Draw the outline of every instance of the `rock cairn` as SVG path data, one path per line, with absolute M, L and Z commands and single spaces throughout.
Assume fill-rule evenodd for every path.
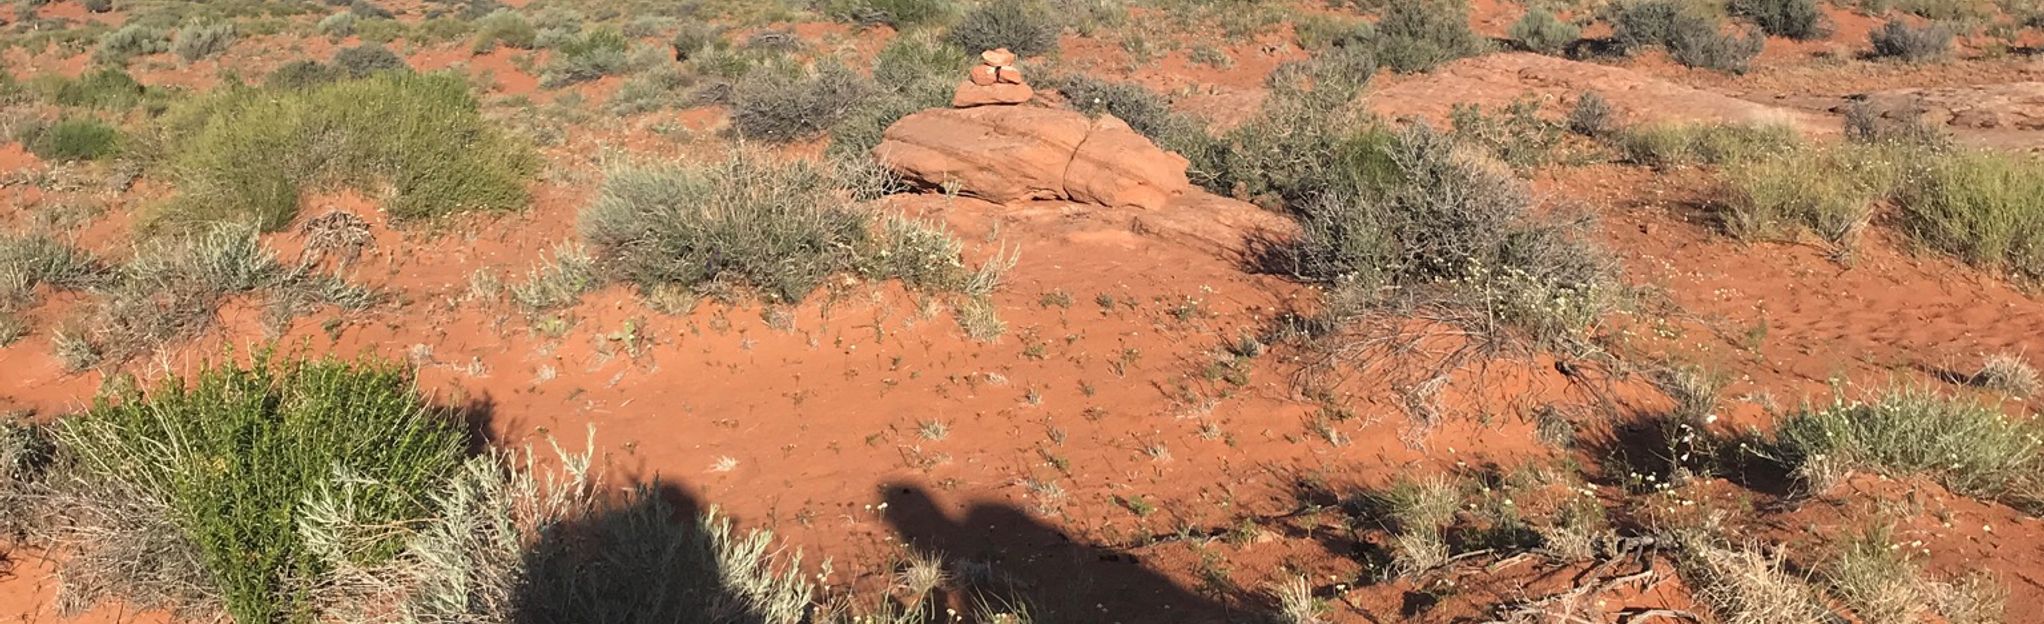
M 952 105 L 957 108 L 967 108 L 990 105 L 1016 105 L 1028 102 L 1035 93 L 1023 80 L 1022 73 L 1014 64 L 1017 59 L 1016 55 L 1005 48 L 985 51 L 981 55 L 982 63 L 972 68 L 967 80 L 959 84 Z

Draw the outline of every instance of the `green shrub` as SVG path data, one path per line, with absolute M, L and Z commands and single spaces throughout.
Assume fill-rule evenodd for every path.
M 304 541 L 299 529 L 317 513 L 335 513 L 360 526 L 392 527 L 426 517 L 426 499 L 459 463 L 467 437 L 453 421 L 440 417 L 419 397 L 408 374 L 391 364 L 331 361 L 281 362 L 262 352 L 248 366 L 212 365 L 201 368 L 190 381 L 173 375 L 150 391 L 101 400 L 83 415 L 59 422 L 56 436 L 85 472 L 128 486 L 168 507 L 181 534 L 199 547 L 211 584 L 217 586 L 229 614 L 238 622 L 278 622 L 307 616 L 310 607 L 303 590 L 339 557 L 357 564 L 376 564 L 396 554 L 402 546 L 395 531 L 367 537 L 350 550 L 323 553 Z
M 1617 134 L 1616 143 L 1630 163 L 1658 167 L 1697 164 L 1725 164 L 1789 150 L 1800 142 L 1794 130 L 1784 126 L 1768 125 L 1699 124 L 1655 124 L 1628 129 Z
M 1672 40 L 1678 20 L 1689 14 L 1688 6 L 1680 0 L 1639 0 L 1628 4 L 1618 5 L 1612 18 L 1615 40 L 1623 52 L 1632 53 L 1644 48 L 1665 45 Z
M 1723 171 L 1728 196 L 1723 211 L 1725 229 L 1736 237 L 1753 238 L 1779 236 L 1793 233 L 1793 229 L 1809 229 L 1841 248 L 1849 249 L 1870 221 L 1877 203 L 1892 194 L 1899 182 L 1902 169 L 1899 151 L 1877 146 L 1847 145 L 1794 149 L 1751 160 L 1729 163 Z
M 918 32 L 895 38 L 877 54 L 872 72 L 875 93 L 858 101 L 831 129 L 830 155 L 837 159 L 864 159 L 879 142 L 885 129 L 903 117 L 925 109 L 948 106 L 958 77 L 974 63 L 963 51 L 934 37 Z
M 320 34 L 335 39 L 342 39 L 356 34 L 359 19 L 354 13 L 336 13 L 323 18 L 315 24 L 315 31 Z
M 1219 137 L 1203 149 L 1182 152 L 1192 163 L 1194 179 L 1215 192 L 1245 198 L 1270 207 L 1295 207 L 1321 194 L 1375 192 L 1388 178 L 1391 167 L 1382 148 L 1389 137 L 1377 122 L 1353 104 L 1376 66 L 1368 49 L 1339 46 L 1311 60 L 1282 66 L 1271 75 L 1271 94 L 1257 116 Z
M 963 275 L 937 275 L 903 268 L 948 262 L 940 259 L 914 259 L 887 251 L 890 241 L 876 239 L 870 217 L 838 196 L 830 174 L 804 162 L 777 164 L 741 153 L 717 164 L 632 166 L 611 170 L 596 202 L 582 212 L 579 228 L 606 270 L 645 289 L 680 288 L 699 293 L 743 288 L 769 301 L 798 302 L 832 275 L 855 273 L 875 277 L 902 277 L 924 288 L 956 288 Z
M 142 102 L 148 94 L 148 89 L 123 70 L 116 68 L 107 68 L 85 73 L 75 79 L 65 79 L 53 76 L 49 82 L 37 82 L 50 102 L 63 106 L 83 107 L 107 109 L 123 109 L 130 108 Z
M 394 13 L 368 0 L 354 0 L 348 4 L 349 13 L 363 19 L 382 20 L 390 20 L 396 17 Z
M 599 28 L 590 30 L 559 43 L 553 51 L 553 56 L 541 76 L 541 84 L 547 88 L 556 88 L 594 80 L 621 72 L 627 66 L 629 59 L 630 40 L 617 31 L 609 28 Z
M 322 86 L 345 79 L 347 73 L 338 67 L 310 60 L 298 60 L 280 66 L 265 78 L 264 83 L 266 87 L 285 89 L 308 89 Z
M 1932 23 L 1917 28 L 1898 20 L 1887 22 L 1884 26 L 1869 35 L 1874 55 L 1880 57 L 1898 58 L 1910 62 L 1919 62 L 1943 58 L 1950 53 L 1954 35 L 1952 28 L 1944 24 Z
M 950 14 L 955 7 L 951 0 L 838 0 L 828 4 L 824 12 L 836 18 L 859 24 L 884 24 L 900 30 L 914 26 L 933 22 Z
M 1509 170 L 1458 151 L 1453 140 L 1421 125 L 1403 130 L 1380 149 L 1394 167 L 1393 178 L 1376 193 L 1329 192 L 1309 199 L 1300 208 L 1301 235 L 1282 257 L 1297 275 L 1335 287 L 1334 300 L 1369 305 L 1390 296 L 1401 299 L 1436 297 L 1438 302 L 1476 314 L 1478 324 L 1511 326 L 1542 342 L 1572 343 L 1615 304 L 1612 270 L 1589 241 L 1587 223 L 1533 216 L 1531 193 Z
M 380 44 L 366 43 L 359 46 L 343 49 L 336 53 L 332 62 L 349 76 L 355 78 L 363 78 L 380 72 L 399 71 L 409 71 L 409 65 L 399 56 Z
M 1551 11 L 1535 7 L 1530 9 L 1511 27 L 1508 36 L 1524 50 L 1550 55 L 1559 55 L 1580 38 L 1580 27 L 1557 18 Z
M 856 73 L 839 65 L 827 64 L 809 72 L 779 71 L 754 71 L 735 85 L 731 98 L 731 121 L 733 129 L 742 137 L 777 142 L 792 142 L 813 138 L 842 120 L 875 90 L 870 83 Z
M 28 150 L 44 160 L 57 162 L 98 160 L 115 154 L 119 150 L 120 134 L 117 129 L 97 120 L 83 118 L 67 119 L 46 127 L 28 127 L 23 129 L 24 135 L 19 138 Z
M 711 24 L 698 21 L 690 21 L 683 24 L 670 42 L 677 61 L 687 61 L 705 50 L 723 47 L 725 43 L 722 30 Z
M 508 9 L 499 9 L 476 22 L 477 32 L 472 50 L 478 53 L 485 53 L 493 50 L 500 45 L 511 48 L 525 50 L 534 48 L 537 41 L 537 29 L 521 13 Z
M 239 34 L 232 22 L 207 22 L 193 19 L 180 27 L 171 42 L 170 49 L 187 62 L 191 62 L 216 55 L 223 52 L 230 47 Z
M 1377 59 L 1399 73 L 1414 73 L 1428 71 L 1443 63 L 1488 52 L 1489 43 L 1469 28 L 1469 11 L 1465 0 L 1425 0 L 1392 3 L 1376 26 L 1377 38 Z
M 1062 28 L 1056 15 L 1045 5 L 1035 0 L 990 0 L 971 9 L 946 34 L 947 41 L 971 54 L 1005 47 L 1022 58 L 1046 54 L 1056 49 Z
M 690 104 L 690 100 L 683 91 L 696 84 L 696 78 L 676 64 L 663 62 L 636 73 L 626 80 L 611 97 L 609 108 L 613 113 L 623 115 L 642 113 Z
M 1960 151 L 1934 158 L 1919 172 L 1905 179 L 1899 197 L 1905 228 L 1919 240 L 1933 248 L 1952 253 L 1982 266 L 2004 268 L 2031 279 L 2044 278 L 2044 201 L 2044 163 L 2031 156 L 1982 151 Z
M 464 79 L 453 75 L 384 74 L 305 90 L 234 88 L 188 104 L 170 116 L 169 165 L 180 177 L 180 195 L 162 216 L 173 220 L 242 221 L 273 230 L 291 221 L 303 192 L 326 185 L 343 185 L 388 194 L 383 209 L 399 219 L 430 217 L 468 210 L 510 210 L 527 203 L 526 178 L 535 164 L 529 149 L 511 139 L 482 117 Z
M 1768 34 L 1799 40 L 1820 39 L 1830 34 L 1830 30 L 1816 0 L 1733 0 L 1728 7 L 1732 13 L 1750 19 Z
M 1716 21 L 1704 18 L 1685 19 L 1677 21 L 1676 29 L 1667 45 L 1672 58 L 1683 65 L 1741 74 L 1749 69 L 1751 61 L 1763 51 L 1766 36 L 1756 31 L 1743 34 L 1721 32 Z
M 1893 476 L 1923 475 L 1932 477 L 1958 493 L 1996 498 L 2016 504 L 2034 505 L 2044 500 L 2044 432 L 2031 420 L 2010 418 L 1999 410 L 1967 399 L 1941 396 L 1927 389 L 1896 388 L 1866 402 L 1836 402 L 1822 409 L 1806 410 L 1790 417 L 1779 426 L 1773 450 L 1800 478 L 1821 490 L 1841 479 L 1845 470 L 1869 470 Z
M 94 55 L 94 59 L 102 63 L 119 65 L 134 57 L 167 52 L 170 48 L 170 35 L 162 29 L 138 24 L 132 24 L 106 34 L 101 38 Z

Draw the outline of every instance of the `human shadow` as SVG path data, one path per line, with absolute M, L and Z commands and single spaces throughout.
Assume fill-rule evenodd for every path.
M 804 621 L 811 605 L 809 592 L 778 589 L 794 586 L 789 570 L 774 563 L 770 548 L 729 531 L 726 519 L 705 515 L 701 505 L 681 488 L 655 479 L 596 505 L 592 512 L 544 529 L 537 543 L 525 551 L 506 620 L 519 624 L 649 624 L 691 623 L 714 624 L 794 624 Z
M 885 518 L 907 545 L 990 571 L 1000 580 L 998 591 L 1013 592 L 1007 599 L 1027 605 L 1034 622 L 1152 623 L 1195 624 L 1256 621 L 1255 610 L 1243 603 L 1261 600 L 1235 587 L 1213 587 L 1197 593 L 1147 566 L 1142 553 L 1085 542 L 1008 504 L 941 502 L 917 485 L 896 483 L 884 485 Z

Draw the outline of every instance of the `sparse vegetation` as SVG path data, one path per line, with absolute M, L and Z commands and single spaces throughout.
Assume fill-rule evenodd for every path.
M 541 84 L 547 88 L 558 88 L 597 79 L 622 72 L 629 62 L 631 41 L 615 29 L 594 28 L 554 44 L 552 57 L 541 76 Z
M 193 62 L 220 54 L 229 48 L 238 36 L 238 32 L 232 22 L 210 22 L 194 20 L 187 22 L 178 29 L 170 44 L 170 50 L 187 62 Z
M 1802 147 L 1726 164 L 1723 172 L 1729 195 L 1723 213 L 1726 230 L 1743 238 L 1774 237 L 1793 234 L 1795 229 L 1807 228 L 1842 249 L 1851 249 L 1869 223 L 1880 202 L 1890 196 L 1904 173 L 1901 153 L 1883 146 L 1859 145 L 1853 146 Z
M 1794 147 L 1799 141 L 1794 131 L 1784 126 L 1763 125 L 1695 124 L 1656 124 L 1633 127 L 1617 134 L 1615 140 L 1628 161 L 1637 164 L 1658 167 L 1700 164 L 1726 164 L 1784 152 Z
M 1448 61 L 1482 54 L 1488 51 L 1489 43 L 1469 28 L 1468 6 L 1465 0 L 1420 0 L 1390 3 L 1376 27 L 1377 59 L 1392 70 L 1402 73 L 1426 72 Z
M 379 73 L 391 71 L 402 71 L 410 69 L 404 60 L 382 45 L 373 43 L 366 43 L 362 45 L 343 49 L 336 53 L 333 59 L 333 65 L 340 68 L 353 78 L 363 78 Z
M 1897 475 L 1929 475 L 1958 493 L 1994 498 L 2033 509 L 2044 500 L 2044 439 L 2034 421 L 2012 419 L 1998 410 L 1966 399 L 1942 396 L 1925 389 L 1902 386 L 1861 402 L 1836 401 L 1832 405 L 1807 409 L 1784 420 L 1776 434 L 1774 453 L 1808 485 L 1819 492 L 1840 481 L 1848 471 L 1861 470 Z
M 487 53 L 500 46 L 523 50 L 532 48 L 536 45 L 538 34 L 537 30 L 523 14 L 509 9 L 499 9 L 476 22 L 476 33 L 472 50 L 479 53 Z
M 160 28 L 139 24 L 130 24 L 118 30 L 108 33 L 100 39 L 99 45 L 94 55 L 96 61 L 107 64 L 118 65 L 124 64 L 133 57 L 162 53 L 170 50 L 170 35 Z
M 2000 353 L 1986 358 L 1979 370 L 1971 376 L 1971 382 L 1981 387 L 2012 396 L 2026 398 L 2036 394 L 2040 389 L 2040 378 L 2036 370 L 2020 354 Z
M 100 262 L 87 253 L 70 244 L 42 235 L 0 235 L 0 311 L 11 310 L 33 303 L 37 286 L 47 285 L 53 288 L 75 289 L 93 285 L 101 280 L 105 271 Z
M 19 141 L 32 153 L 45 160 L 59 162 L 99 160 L 113 155 L 118 152 L 121 140 L 119 131 L 113 127 L 94 119 L 84 118 L 71 118 L 50 125 L 30 124 L 20 129 Z
M 1800 40 L 1820 39 L 1830 34 L 1830 29 L 1821 11 L 1818 0 L 1733 0 L 1729 6 L 1731 12 L 1751 20 L 1764 31 L 1771 35 Z
M 1923 170 L 1905 178 L 1899 196 L 1904 229 L 1925 244 L 1983 266 L 2001 268 L 2029 278 L 2044 278 L 2044 205 L 2034 199 L 2044 195 L 2044 162 L 2026 155 L 1981 151 L 1958 151 L 1919 163 Z
M 1522 17 L 1514 23 L 1508 34 L 1513 41 L 1525 50 L 1550 55 L 1559 55 L 1580 38 L 1580 28 L 1557 17 L 1550 11 L 1543 8 L 1535 7 L 1528 9 Z
M 808 72 L 763 70 L 753 72 L 737 83 L 731 95 L 732 126 L 741 136 L 773 142 L 791 142 L 815 137 L 847 117 L 862 100 L 871 96 L 874 87 L 849 69 L 831 63 Z
M 171 114 L 170 167 L 181 176 L 180 195 L 156 217 L 170 223 L 234 220 L 273 230 L 291 221 L 302 193 L 332 184 L 366 189 L 387 184 L 392 191 L 383 208 L 399 218 L 426 218 L 470 210 L 508 210 L 522 207 L 527 200 L 526 177 L 532 166 L 528 149 L 494 129 L 482 119 L 466 84 L 455 76 L 388 73 L 309 89 L 234 88 L 188 104 Z

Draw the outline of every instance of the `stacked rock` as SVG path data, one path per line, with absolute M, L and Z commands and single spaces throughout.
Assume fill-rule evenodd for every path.
M 988 105 L 1014 105 L 1028 102 L 1034 95 L 1033 90 L 1023 81 L 1021 71 L 1013 65 L 1017 59 L 1016 55 L 1004 48 L 986 51 L 981 54 L 982 63 L 972 68 L 968 79 L 959 85 L 952 104 L 957 108 L 967 108 Z

